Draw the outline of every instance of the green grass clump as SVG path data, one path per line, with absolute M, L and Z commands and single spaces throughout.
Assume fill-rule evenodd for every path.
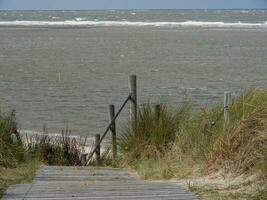
M 187 115 L 188 111 L 186 106 L 181 107 L 176 113 L 170 112 L 165 105 L 161 105 L 160 116 L 158 117 L 154 109 L 152 104 L 148 103 L 143 106 L 139 110 L 138 117 L 136 123 L 132 123 L 127 127 L 125 129 L 119 141 L 119 145 L 121 150 L 125 156 L 128 161 L 134 160 L 153 159 L 158 159 L 171 149 L 175 141 L 176 135 L 176 130 L 179 129 L 179 123 L 183 121 Z
M 212 158 L 213 149 L 215 143 L 222 134 L 224 134 L 223 121 L 223 111 L 219 106 L 214 108 L 203 108 L 200 112 L 190 116 L 189 118 L 182 123 L 179 130 L 177 130 L 176 145 L 178 152 L 182 157 L 186 157 L 195 160 L 208 160 Z
M 0 114 L 0 166 L 7 167 L 15 167 L 20 163 L 24 161 L 25 157 L 25 149 L 19 137 L 17 141 L 18 142 L 12 142 L 11 138 L 11 134 L 17 129 L 17 126 L 15 116 L 15 111 L 11 111 L 13 112 L 9 115 Z

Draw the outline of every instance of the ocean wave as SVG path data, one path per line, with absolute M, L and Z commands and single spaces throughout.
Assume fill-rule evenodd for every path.
M 69 21 L 0 21 L 0 26 L 64 26 L 62 27 L 71 26 L 143 26 L 166 27 L 224 27 L 229 28 L 233 27 L 240 28 L 267 28 L 267 22 L 263 23 L 247 23 L 239 22 L 235 23 L 221 22 L 212 22 L 196 21 L 174 22 L 143 22 L 121 21 L 83 21 L 71 20 Z
M 87 18 L 75 18 L 76 21 L 82 21 L 86 19 Z

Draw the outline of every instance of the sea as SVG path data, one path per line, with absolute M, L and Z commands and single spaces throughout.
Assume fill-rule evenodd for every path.
M 81 136 L 90 137 L 97 133 L 102 134 L 109 121 L 109 111 L 108 106 L 113 103 L 117 110 L 129 94 L 128 76 L 133 74 L 137 75 L 138 102 L 139 106 L 147 102 L 156 103 L 163 102 L 167 103 L 174 109 L 189 101 L 193 110 L 216 105 L 223 105 L 223 96 L 225 91 L 231 91 L 234 95 L 238 95 L 250 88 L 267 88 L 267 10 L 94 10 L 72 11 L 1 11 L 0 13 L 0 109 L 2 113 L 8 113 L 15 108 L 19 129 L 29 133 L 42 133 L 44 125 L 49 133 L 58 133 L 64 128 L 68 127 L 72 134 Z M 130 118 L 128 105 L 117 120 L 119 133 Z

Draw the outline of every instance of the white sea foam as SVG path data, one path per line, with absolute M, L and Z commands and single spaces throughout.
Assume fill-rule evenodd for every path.
M 241 10 L 240 13 L 250 13 L 250 10 Z
M 210 22 L 196 21 L 174 22 L 143 22 L 121 21 L 78 21 L 82 19 L 80 18 L 75 20 L 67 21 L 0 21 L 0 26 L 143 26 L 166 27 L 224 27 L 229 28 L 233 27 L 240 28 L 267 28 L 267 22 L 263 23 L 247 23 L 239 22 L 235 23 L 221 22 Z
M 149 71 L 154 72 L 158 72 L 162 70 L 160 69 L 152 69 Z
M 83 137 L 76 135 L 70 135 L 69 137 L 72 139 L 76 139 L 77 141 L 81 141 L 81 144 L 80 142 L 79 147 L 82 153 L 87 153 L 87 154 L 91 153 L 92 150 L 94 146 L 94 137 Z M 19 130 L 19 132 L 21 135 L 22 140 L 26 145 L 30 143 L 28 142 L 35 142 L 37 138 L 45 134 L 42 132 L 33 131 L 29 130 Z M 44 135 L 46 135 L 52 138 L 57 138 L 62 137 L 62 134 L 60 133 L 47 133 Z M 101 147 L 102 150 L 100 151 L 104 152 L 107 150 L 107 146 L 105 142 L 104 141 Z
M 26 136 L 27 135 L 29 137 L 37 137 L 41 136 L 46 135 L 53 138 L 53 137 L 57 138 L 55 137 L 62 137 L 62 133 L 50 133 L 52 132 L 47 133 L 35 131 L 29 130 L 19 130 L 19 132 L 22 136 Z M 93 143 L 94 139 L 94 137 L 84 137 L 77 135 L 70 135 L 69 137 L 73 139 L 76 139 L 78 142 L 81 138 L 81 140 L 85 140 L 86 138 L 86 145 L 91 145 Z
M 75 18 L 76 21 L 82 21 L 86 18 Z

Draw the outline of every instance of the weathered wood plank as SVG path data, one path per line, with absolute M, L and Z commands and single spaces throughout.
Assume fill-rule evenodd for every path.
M 86 199 L 112 199 L 116 200 L 129 199 L 131 200 L 136 199 L 140 199 L 144 200 L 149 199 L 165 199 L 172 200 L 170 199 L 183 200 L 194 200 L 198 199 L 194 195 L 182 188 L 178 187 L 175 183 L 165 182 L 157 182 L 141 181 L 134 172 L 130 170 L 101 168 L 81 167 L 53 167 L 43 166 L 38 172 L 32 184 L 22 184 L 10 187 L 2 198 L 6 200 L 25 199 L 31 200 L 38 199 L 47 199 L 52 200 L 75 199 L 79 200 Z

